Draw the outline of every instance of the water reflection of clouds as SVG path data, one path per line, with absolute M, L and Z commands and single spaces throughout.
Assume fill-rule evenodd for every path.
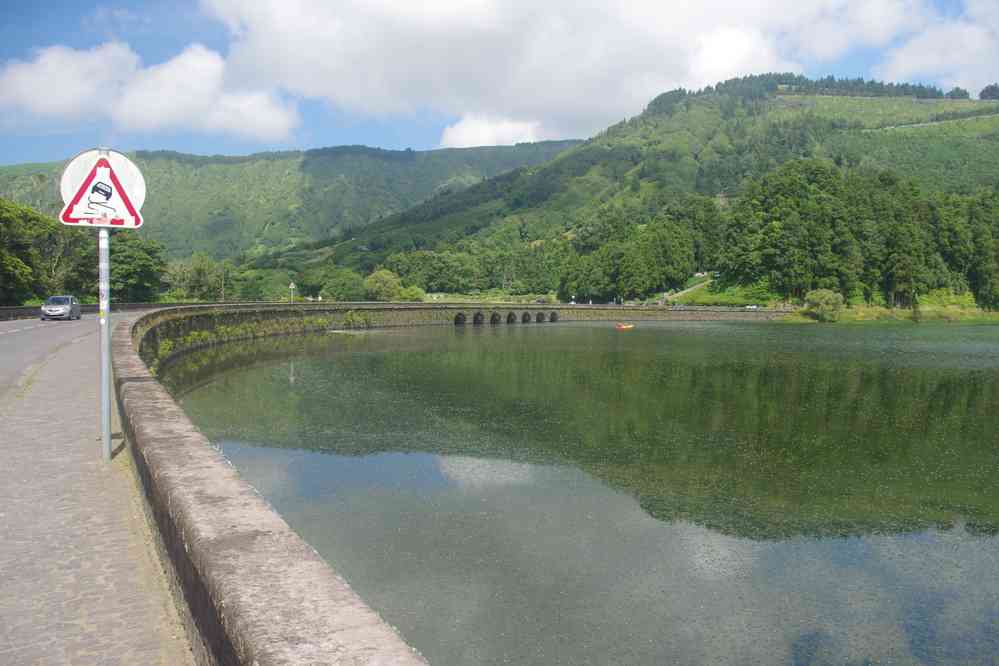
M 754 563 L 766 546 L 760 543 L 727 536 L 692 524 L 674 523 L 677 544 L 689 564 L 691 574 L 705 580 L 723 580 L 742 577 L 750 575 Z
M 649 516 L 631 496 L 612 489 L 576 469 L 466 456 L 382 455 L 355 458 L 300 452 L 255 452 L 246 447 L 237 460 L 264 495 L 281 497 L 276 503 L 292 525 L 342 569 L 342 573 L 405 633 L 432 644 L 453 645 L 441 661 L 480 663 L 505 659 L 519 663 L 709 663 L 714 664 L 989 663 L 999 651 L 998 539 L 971 536 L 963 527 L 908 535 L 762 541 L 727 536 L 692 523 L 666 523 Z M 288 491 L 316 484 L 319 478 L 345 500 L 334 507 L 322 495 Z M 397 488 L 387 493 L 357 480 L 379 471 L 387 475 L 377 488 Z
M 464 456 L 439 456 L 437 464 L 442 474 L 460 487 L 470 489 L 498 486 L 506 486 L 531 483 L 535 476 L 536 467 L 527 463 L 520 463 L 503 460 L 487 459 Z
M 293 493 L 296 489 L 295 476 L 290 467 L 292 461 L 286 456 L 276 457 L 271 449 L 237 440 L 220 440 L 214 443 L 225 456 L 236 454 L 243 469 L 252 469 L 252 479 L 243 474 L 244 478 L 264 497 L 273 502 L 274 498 Z

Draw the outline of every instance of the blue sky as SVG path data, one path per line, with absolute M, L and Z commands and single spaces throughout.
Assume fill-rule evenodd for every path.
M 347 144 L 420 149 L 587 136 L 620 119 L 637 114 L 655 94 L 677 86 L 695 88 L 739 74 L 790 69 L 814 76 L 859 76 L 965 86 L 974 94 L 999 74 L 991 70 L 999 58 L 999 4 L 993 0 L 705 0 L 695 3 L 634 0 L 624 9 L 606 1 L 426 0 L 420 3 L 371 0 L 359 4 L 317 0 L 185 0 L 178 2 L 61 2 L 6 4 L 0 11 L 0 163 L 60 160 L 94 144 L 124 149 L 165 149 L 204 154 L 230 154 Z

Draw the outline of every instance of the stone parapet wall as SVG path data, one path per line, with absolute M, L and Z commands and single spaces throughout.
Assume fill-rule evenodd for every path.
M 131 333 L 148 332 L 151 321 L 143 317 L 131 332 L 127 323 L 117 327 L 113 343 L 114 378 L 123 427 L 165 550 L 173 567 L 176 586 L 190 612 L 189 638 L 201 663 L 265 666 L 284 664 L 369 664 L 406 665 L 426 663 L 391 627 L 372 611 L 311 547 L 302 540 L 258 493 L 248 485 L 195 427 L 138 356 Z M 160 313 L 153 313 L 151 320 L 170 321 Z
M 159 365 L 189 350 L 230 341 L 327 330 L 424 325 L 548 325 L 556 321 L 731 320 L 765 321 L 785 314 L 777 311 L 724 308 L 689 308 L 568 305 L 404 304 L 273 304 L 189 306 L 157 310 L 116 328 L 112 353 L 117 398 L 123 426 L 164 550 L 174 570 L 175 589 L 189 610 L 189 636 L 201 663 L 265 666 L 281 664 L 420 664 L 425 663 L 328 565 L 241 477 L 191 422 L 154 375 Z
M 312 303 L 191 306 L 165 309 L 150 313 L 139 320 L 133 333 L 141 356 L 153 370 L 173 356 L 191 349 L 230 341 L 289 334 L 330 330 L 436 325 L 535 325 L 564 321 L 767 321 L 786 315 L 787 311 L 778 310 L 713 307 L 681 307 L 560 305 L 355 303 L 347 304 L 320 304 Z

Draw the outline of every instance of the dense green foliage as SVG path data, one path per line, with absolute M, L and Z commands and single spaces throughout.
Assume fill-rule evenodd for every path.
M 546 142 L 511 146 L 425 151 L 391 151 L 355 146 L 291 152 L 264 153 L 242 157 L 203 157 L 163 151 L 151 152 L 140 151 L 131 156 L 143 172 L 149 191 L 142 211 L 147 223 L 139 234 L 163 243 L 170 257 L 187 257 L 201 251 L 217 259 L 257 252 L 263 248 L 347 236 L 375 220 L 408 207 L 433 194 L 456 190 L 511 169 L 546 161 L 576 142 Z M 62 163 L 0 167 L 0 195 L 55 216 L 61 207 L 57 185 Z
M 819 321 L 828 322 L 837 321 L 844 304 L 844 300 L 841 294 L 827 289 L 818 289 L 810 292 L 805 296 L 806 313 Z
M 53 294 L 73 294 L 86 301 L 96 301 L 98 277 L 96 234 L 94 230 L 71 228 L 60 224 L 28 208 L 0 198 L 0 305 L 18 305 L 42 299 Z M 163 278 L 166 268 L 160 245 L 128 231 L 111 232 L 110 252 L 111 266 L 111 299 L 116 302 L 148 302 L 157 300 L 163 287 Z
M 116 233 L 110 245 L 110 288 L 115 300 L 135 303 L 156 302 L 163 287 L 163 276 L 166 269 L 166 263 L 162 255 L 163 247 L 154 241 L 145 240 L 133 232 Z
M 648 297 L 680 286 L 693 270 L 722 270 L 719 288 L 774 278 L 762 291 L 796 300 L 815 287 L 835 288 L 847 298 L 906 305 L 928 288 L 972 289 L 983 305 L 995 302 L 978 272 L 988 273 L 985 248 L 975 269 L 938 247 L 943 242 L 922 210 L 968 209 L 974 201 L 985 202 L 999 183 L 999 104 L 945 96 L 935 88 L 825 79 L 814 83 L 791 75 L 768 75 L 734 80 L 694 93 L 678 89 L 655 98 L 641 116 L 620 123 L 542 166 L 516 170 L 455 193 L 444 194 L 370 226 L 350 241 L 314 245 L 311 254 L 364 273 L 386 265 L 405 281 L 430 291 L 461 292 L 499 288 L 512 293 L 558 292 L 564 298 L 578 297 L 600 301 Z M 779 222 L 843 240 L 841 234 L 824 226 L 835 222 L 848 229 L 855 241 L 836 246 L 836 252 L 864 252 L 879 245 L 856 229 L 857 221 L 837 222 L 809 200 L 811 192 L 798 188 L 780 214 L 767 207 L 783 203 L 770 198 L 758 209 L 746 209 L 746 193 L 793 161 L 845 183 L 825 196 L 845 199 L 836 204 L 870 221 L 880 213 L 861 204 L 883 194 L 904 207 L 904 224 L 919 227 L 925 253 L 917 260 L 919 277 L 891 286 L 879 281 L 869 264 L 864 279 L 830 262 L 836 253 L 812 258 L 822 267 L 800 278 L 779 274 L 759 275 L 734 262 L 739 250 L 725 233 L 734 233 L 733 221 L 755 213 L 776 220 L 792 209 L 797 219 Z M 982 237 L 991 222 L 968 226 Z M 267 256 L 268 263 L 280 266 L 284 253 Z M 965 198 L 949 200 L 943 193 L 961 194 Z
M 31 300 L 42 299 L 54 293 L 71 293 L 83 296 L 96 287 L 96 250 L 93 235 L 64 227 L 28 208 L 0 198 L 0 305 L 18 305 Z
M 982 100 L 999 100 L 999 83 L 994 83 L 985 87 L 980 93 L 979 98 Z
M 302 296 L 351 300 L 370 297 L 357 284 L 374 271 L 386 268 L 402 279 L 394 297 L 417 298 L 422 292 L 544 294 L 597 302 L 661 298 L 683 286 L 694 271 L 719 272 L 721 277 L 697 296 L 723 305 L 798 300 L 814 289 L 832 289 L 849 302 L 909 307 L 933 290 L 970 295 L 984 308 L 999 305 L 996 204 L 999 181 L 999 102 L 967 100 L 961 91 L 853 80 L 808 80 L 796 75 L 778 74 L 737 78 L 697 92 L 674 90 L 655 98 L 641 115 L 621 123 L 539 165 L 520 167 L 465 187 L 440 186 L 426 201 L 393 216 L 385 206 L 364 219 L 384 216 L 364 227 L 350 197 L 335 199 L 328 181 L 381 182 L 385 192 L 431 191 L 430 182 L 457 159 L 506 166 L 555 154 L 567 144 L 539 144 L 475 151 L 392 152 L 350 148 L 232 158 L 199 158 L 169 154 L 139 153 L 149 179 L 168 183 L 174 207 L 183 192 L 227 202 L 219 183 L 239 183 L 241 202 L 252 191 L 255 205 L 249 213 L 229 211 L 257 248 L 232 265 L 219 262 L 220 246 L 196 234 L 177 247 L 199 249 L 172 264 L 167 278 L 171 299 L 285 300 L 292 280 Z M 0 169 L 0 184 L 43 182 L 31 166 Z M 275 213 L 274 202 L 286 202 L 305 172 L 311 175 L 309 195 Z M 165 224 L 154 233 L 174 233 L 177 228 Z M 318 220 L 340 215 L 332 226 Z
M 369 299 L 375 301 L 386 301 L 386 302 L 399 300 L 402 292 L 402 285 L 398 276 L 390 271 L 383 269 L 374 272 L 364 280 L 365 291 Z
M 787 298 L 799 299 L 812 289 L 829 289 L 852 301 L 908 307 L 917 304 L 919 295 L 942 288 L 958 293 L 970 290 L 983 307 L 999 307 L 999 256 L 994 238 L 999 237 L 999 195 L 993 192 L 972 196 L 928 194 L 912 183 L 901 180 L 889 173 L 844 172 L 828 162 L 808 160 L 788 163 L 762 179 L 750 181 L 726 222 L 718 267 L 725 281 L 746 284 L 766 280 L 774 291 Z
M 322 287 L 320 295 L 327 300 L 346 302 L 361 301 L 366 298 L 366 291 L 363 277 L 357 273 L 348 269 L 334 269 Z
M 920 99 L 939 99 L 945 95 L 939 88 L 919 84 L 884 82 L 859 78 L 852 79 L 829 76 L 813 80 L 798 74 L 784 73 L 754 75 L 733 79 L 720 83 L 713 88 L 707 87 L 704 92 L 713 92 L 749 99 L 763 98 L 778 92 L 783 93 L 811 95 L 828 95 L 858 97 L 908 97 Z

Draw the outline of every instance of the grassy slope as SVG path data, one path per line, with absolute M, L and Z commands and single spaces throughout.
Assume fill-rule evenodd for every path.
M 512 227 L 525 228 L 530 238 L 542 239 L 568 233 L 609 202 L 656 206 L 676 192 L 734 193 L 745 176 L 759 175 L 794 157 L 826 157 L 849 165 L 888 168 L 929 188 L 963 192 L 999 183 L 999 103 L 959 100 L 932 100 L 778 95 L 768 101 L 762 114 L 744 108 L 724 109 L 724 101 L 708 94 L 676 106 L 672 114 L 646 113 L 612 127 L 584 144 L 563 153 L 546 165 L 522 169 L 455 194 L 438 198 L 377 223 L 335 248 L 336 262 L 368 270 L 393 252 L 449 242 L 471 235 L 500 242 Z M 956 115 L 981 117 L 939 121 Z
M 926 100 L 909 98 L 821 96 L 805 96 L 785 95 L 777 97 L 781 108 L 772 115 L 777 118 L 787 118 L 804 111 L 826 118 L 847 120 L 859 123 L 865 128 L 873 129 L 930 122 L 952 115 L 999 113 L 999 103 L 987 101 L 938 99 Z
M 139 152 L 132 156 L 145 174 L 149 193 L 143 210 L 147 223 L 144 234 L 164 243 L 172 256 L 187 256 L 198 250 L 222 257 L 271 246 L 327 238 L 339 231 L 356 228 L 417 203 L 437 191 L 459 189 L 517 167 L 544 162 L 576 142 L 544 142 L 513 146 L 427 151 L 387 151 L 355 146 L 296 152 L 263 153 L 244 157 L 201 157 L 170 152 Z M 0 195 L 54 216 L 61 206 L 56 185 L 62 163 L 0 166 Z

